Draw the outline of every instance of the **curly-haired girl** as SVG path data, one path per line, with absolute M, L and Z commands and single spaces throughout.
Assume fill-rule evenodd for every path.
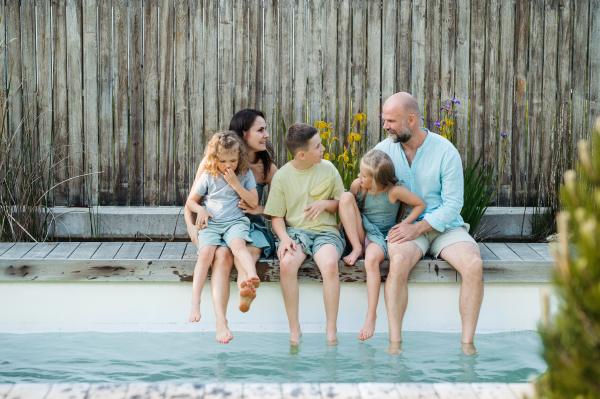
M 204 162 L 206 168 L 189 195 L 186 204 L 193 212 L 197 213 L 198 241 L 198 259 L 194 270 L 192 306 L 189 322 L 196 322 L 200 320 L 200 303 L 201 291 L 218 246 L 228 246 L 249 278 L 240 285 L 240 300 L 239 309 L 243 312 L 248 311 L 251 303 L 256 295 L 256 289 L 261 282 L 257 275 L 254 261 L 246 247 L 246 242 L 253 242 L 249 234 L 250 222 L 238 205 L 242 199 L 251 207 L 256 207 L 259 201 L 254 177 L 252 173 L 248 173 L 249 164 L 245 144 L 236 133 L 228 131 L 214 134 L 209 142 L 205 151 Z M 200 205 L 204 198 L 204 206 Z

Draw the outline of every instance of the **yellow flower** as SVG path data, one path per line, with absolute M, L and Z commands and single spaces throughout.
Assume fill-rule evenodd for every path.
M 315 121 L 314 127 L 318 129 L 320 131 L 322 131 L 328 127 L 327 123 L 323 121 L 317 121 L 316 123 Z
M 450 126 L 454 125 L 454 122 L 452 120 L 446 119 L 445 118 L 446 126 Z
M 360 141 L 362 138 L 363 137 L 359 134 L 354 133 L 353 135 L 354 141 Z
M 356 115 L 355 114 L 354 120 L 357 121 L 362 121 L 366 119 L 366 115 L 364 113 L 360 113 Z
M 332 140 L 334 141 L 338 140 L 339 142 L 339 139 L 338 138 L 334 136 L 333 138 L 332 136 Z
M 348 163 L 349 159 L 348 155 L 342 154 L 338 156 L 338 161 L 343 160 L 344 160 L 344 162 Z
M 333 153 L 330 153 L 330 156 L 332 160 L 335 160 L 336 156 L 335 153 L 331 152 Z
M 324 154 L 323 157 L 325 160 L 329 160 L 330 159 L 330 155 L 328 154 Z
M 347 139 L 347 140 L 350 144 L 353 140 L 353 138 L 354 134 L 350 134 Z
M 442 133 L 441 136 L 447 139 L 449 139 L 448 135 L 444 133 Z
M 324 131 L 321 135 L 321 138 L 326 140 L 327 139 L 331 136 L 330 135 L 328 131 Z

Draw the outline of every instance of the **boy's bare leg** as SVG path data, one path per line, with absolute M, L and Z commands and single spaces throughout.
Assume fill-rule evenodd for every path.
M 299 320 L 299 295 L 298 280 L 297 276 L 299 268 L 307 256 L 303 252 L 301 244 L 296 244 L 296 250 L 291 249 L 285 253 L 284 257 L 280 261 L 280 282 L 285 306 L 290 328 L 290 345 L 297 347 L 300 343 L 301 332 Z
M 380 265 L 385 259 L 385 254 L 382 248 L 373 242 L 366 247 L 365 264 L 367 284 L 368 309 L 365 323 L 358 336 L 359 339 L 363 341 L 372 337 L 374 333 L 376 322 L 376 311 L 379 297 L 381 282 Z
M 193 292 L 191 304 L 191 311 L 189 321 L 192 322 L 198 322 L 201 317 L 200 308 L 201 292 L 207 276 L 208 270 L 213 260 L 215 251 L 217 247 L 213 245 L 206 245 L 200 249 L 193 276 Z
M 330 244 L 324 244 L 314 255 L 314 260 L 321 272 L 323 280 L 323 293 L 327 322 L 326 326 L 327 344 L 331 346 L 338 344 L 337 335 L 337 318 L 339 306 L 340 290 L 340 285 L 338 265 L 339 255 L 334 245 Z
M 350 254 L 343 258 L 344 262 L 349 265 L 354 265 L 356 261 L 364 252 L 365 234 L 361 216 L 354 195 L 349 192 L 345 192 L 340 196 L 339 211 L 340 219 L 344 228 L 344 232 L 352 246 L 352 250 Z
M 211 281 L 211 285 L 216 322 L 217 333 L 216 334 L 216 340 L 221 343 L 226 343 L 233 338 L 232 333 L 229 329 L 226 314 L 230 291 L 230 287 L 229 278 L 233 264 L 234 259 L 232 253 L 227 247 L 221 246 L 216 250 L 212 267 Z
M 250 279 L 249 279 L 243 267 L 242 267 L 238 258 L 234 258 L 234 262 L 238 273 L 237 283 L 240 295 L 239 309 L 243 312 L 247 312 L 249 309 L 252 302 L 256 296 L 254 283 L 256 282 Z M 259 260 L 262 250 L 259 248 L 247 245 L 247 249 L 251 256 L 255 264 Z

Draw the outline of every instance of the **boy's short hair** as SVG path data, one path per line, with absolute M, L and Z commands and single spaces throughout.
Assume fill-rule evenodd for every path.
M 303 123 L 296 123 L 291 125 L 288 129 L 285 139 L 287 147 L 293 157 L 295 157 L 299 151 L 307 150 L 309 140 L 316 134 L 318 134 L 317 129 L 310 125 Z

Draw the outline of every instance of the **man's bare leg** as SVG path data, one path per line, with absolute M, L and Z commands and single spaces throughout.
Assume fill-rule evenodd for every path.
M 390 347 L 385 352 L 389 354 L 401 354 L 401 336 L 402 322 L 407 306 L 408 298 L 407 285 L 409 273 L 423 256 L 422 250 L 413 241 L 397 244 L 392 244 L 388 243 L 388 251 L 390 259 L 390 268 L 384 288 L 384 294 L 388 318 L 390 338 Z
M 250 279 L 242 266 L 241 266 L 239 258 L 234 258 L 234 263 L 238 272 L 237 283 L 240 295 L 239 309 L 244 312 L 248 311 L 250 306 L 256 295 L 254 284 L 257 282 Z M 246 247 L 256 265 L 263 251 L 259 248 L 247 245 Z M 251 288 L 248 283 L 249 279 L 253 283 Z M 259 281 L 257 277 L 255 279 Z
M 296 250 L 291 249 L 285 252 L 284 256 L 280 261 L 280 282 L 285 306 L 290 328 L 290 345 L 295 346 L 300 345 L 301 330 L 299 320 L 299 298 L 298 277 L 297 279 L 298 270 L 307 255 L 303 253 L 302 244 L 296 244 Z
M 344 262 L 349 265 L 354 265 L 357 259 L 364 254 L 365 234 L 360 213 L 354 195 L 349 192 L 345 192 L 340 196 L 339 211 L 340 219 L 344 228 L 344 232 L 352 246 L 352 250 L 350 254 L 343 258 Z
M 230 250 L 226 247 L 221 246 L 216 250 L 212 267 L 211 282 L 211 288 L 212 292 L 214 309 L 216 318 L 216 327 L 217 329 L 216 340 L 221 343 L 227 343 L 233 338 L 232 333 L 229 329 L 226 317 L 227 306 L 230 293 L 230 286 L 229 279 L 234 259 Z
M 368 309 L 365 323 L 358 336 L 359 339 L 363 341 L 372 337 L 374 333 L 376 321 L 376 311 L 379 297 L 381 282 L 380 265 L 385 259 L 385 254 L 382 248 L 373 242 L 366 247 L 365 262 L 365 266 L 367 278 L 367 289 Z
M 459 302 L 459 308 L 461 316 L 462 328 L 462 336 L 463 352 L 468 355 L 473 355 L 477 352 L 474 346 L 473 341 L 484 292 L 482 260 L 479 248 L 474 244 L 470 242 L 460 242 L 444 247 L 439 256 L 446 261 L 452 266 L 461 274 L 462 280 Z
M 327 345 L 331 346 L 338 345 L 337 334 L 337 319 L 339 306 L 340 292 L 340 283 L 338 265 L 339 255 L 334 245 L 330 244 L 325 244 L 315 253 L 313 257 L 316 264 L 320 270 L 323 280 L 323 295 L 327 322 L 326 327 Z

